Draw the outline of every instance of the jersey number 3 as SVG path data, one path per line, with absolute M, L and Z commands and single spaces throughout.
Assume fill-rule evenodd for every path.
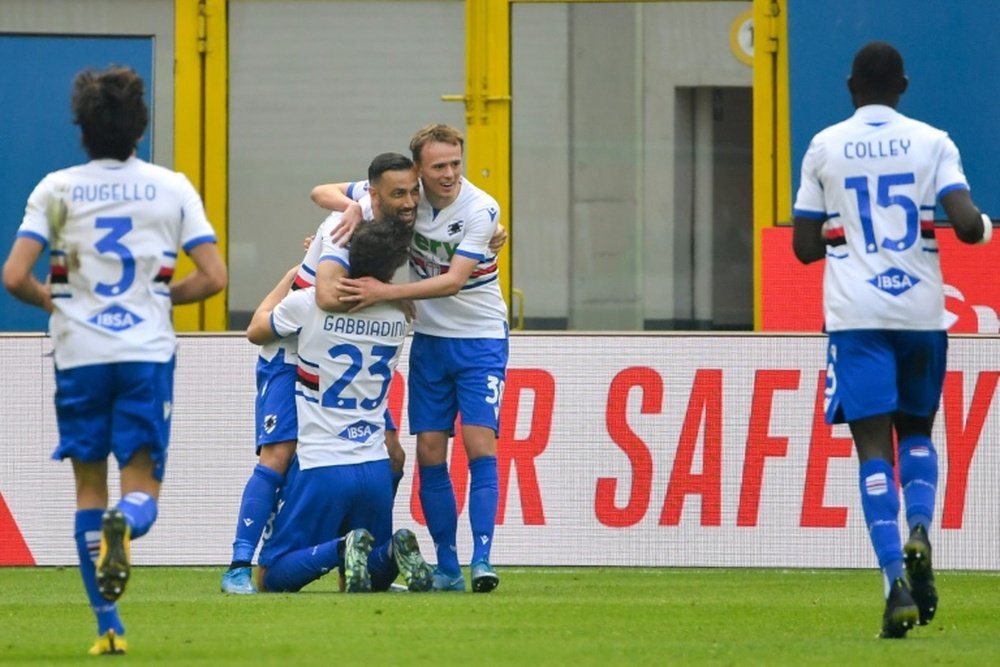
M 110 297 L 119 295 L 128 289 L 135 280 L 135 260 L 129 248 L 121 243 L 120 241 L 125 234 L 132 230 L 132 219 L 128 217 L 96 217 L 95 222 L 96 228 L 101 229 L 105 228 L 110 230 L 106 235 L 96 242 L 95 247 L 99 253 L 116 255 L 120 260 L 122 267 L 122 274 L 120 280 L 113 284 L 98 282 L 95 287 L 95 291 L 101 296 Z

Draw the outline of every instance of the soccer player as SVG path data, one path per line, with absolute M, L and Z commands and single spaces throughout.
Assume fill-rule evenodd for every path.
M 407 315 L 397 304 L 380 304 L 352 314 L 327 312 L 318 308 L 313 287 L 282 297 L 280 290 L 273 291 L 257 310 L 248 329 L 248 339 L 259 344 L 293 334 L 298 334 L 298 376 L 296 394 L 299 430 L 296 460 L 292 464 L 271 532 L 265 539 L 259 559 L 258 583 L 263 591 L 294 592 L 342 564 L 345 569 L 347 593 L 386 590 L 401 571 L 410 591 L 428 590 L 433 582 L 431 568 L 422 560 L 414 533 L 404 528 L 392 534 L 392 494 L 390 464 L 384 441 L 384 418 L 389 386 L 407 330 Z M 387 217 L 362 225 L 354 235 L 349 250 L 349 275 L 390 280 L 395 270 L 405 262 L 412 230 L 409 224 Z M 416 174 L 409 171 L 414 198 L 416 194 Z M 319 266 L 335 261 L 324 255 Z
M 259 460 L 245 486 L 238 515 L 231 564 L 222 577 L 221 591 L 231 594 L 251 594 L 255 592 L 251 575 L 251 562 L 268 520 L 274 510 L 278 495 L 296 448 L 297 420 L 295 402 L 296 363 L 296 337 L 290 336 L 262 345 L 256 368 L 257 395 L 255 409 L 257 428 L 256 443 Z M 375 157 L 369 166 L 370 200 L 371 216 L 378 220 L 386 216 L 410 226 L 414 222 L 419 194 L 412 160 L 398 153 L 385 153 Z M 342 214 L 334 212 L 322 223 L 313 237 L 291 284 L 292 291 L 313 286 L 323 247 L 322 241 L 339 222 Z M 392 487 L 394 492 L 402 478 L 405 456 L 394 424 L 386 410 L 386 442 L 392 466 Z M 332 281 L 347 274 L 348 256 L 346 250 L 338 246 L 329 252 L 322 270 L 329 274 Z M 284 278 L 275 289 L 284 295 L 290 287 Z M 350 306 L 336 301 L 330 310 L 346 311 Z M 367 193 L 359 189 L 359 196 Z
M 857 52 L 847 84 L 856 110 L 852 117 L 824 129 L 813 138 L 802 163 L 800 188 L 794 205 L 793 251 L 803 264 L 826 258 L 824 281 L 825 326 L 829 334 L 825 402 L 827 423 L 848 422 L 858 455 L 861 502 L 870 538 L 884 579 L 886 600 L 881 637 L 902 638 L 916 623 L 927 624 L 934 616 L 938 601 L 931 564 L 930 532 L 938 477 L 938 458 L 931 436 L 946 367 L 947 322 L 933 215 L 938 200 L 963 243 L 987 243 L 993 233 L 990 219 L 973 204 L 957 148 L 945 132 L 900 114 L 895 108 L 907 86 L 902 57 L 890 43 L 872 41 Z M 909 534 L 903 545 L 897 524 L 900 502 L 894 467 L 893 435 L 898 439 L 898 470 Z
M 471 475 L 469 509 L 473 546 L 470 566 L 473 591 L 489 592 L 496 588 L 500 579 L 489 562 L 498 504 L 497 443 L 500 405 L 508 357 L 507 309 L 499 288 L 497 258 L 488 245 L 501 217 L 497 201 L 463 177 L 463 136 L 456 128 L 432 123 L 418 131 L 409 145 L 420 175 L 422 187 L 410 257 L 412 283 L 394 285 L 369 278 L 339 280 L 337 289 L 348 294 L 339 298 L 359 309 L 384 300 L 422 300 L 416 312 L 408 378 L 410 430 L 416 434 L 421 502 L 436 549 L 435 591 L 463 591 L 465 586 L 456 548 L 457 506 L 447 464 L 448 443 L 458 414 Z M 358 184 L 343 183 L 318 186 L 313 192 L 314 202 L 342 211 L 352 203 L 346 194 Z M 326 288 L 323 278 L 317 277 L 317 293 Z
M 125 630 L 115 602 L 123 594 L 130 571 L 130 541 L 145 535 L 155 520 L 168 447 L 176 342 L 171 320 L 171 305 L 197 302 L 222 290 L 227 282 L 227 271 L 198 193 L 183 175 L 139 160 L 134 151 L 149 122 L 142 79 L 130 68 L 112 67 L 102 71 L 86 70 L 74 77 L 72 100 L 74 122 L 81 127 L 83 145 L 91 161 L 48 174 L 30 194 L 22 223 L 3 270 L 4 285 L 16 298 L 50 312 L 49 332 L 53 341 L 56 382 L 55 406 L 60 440 L 52 458 L 72 460 L 76 489 L 75 538 L 83 583 L 97 622 L 99 637 L 88 652 L 95 655 L 125 653 Z M 113 453 L 120 467 L 121 499 L 108 510 L 107 458 Z M 179 281 L 171 283 L 179 247 L 193 259 L 195 270 Z M 43 286 L 31 272 L 46 246 L 49 251 L 49 284 Z

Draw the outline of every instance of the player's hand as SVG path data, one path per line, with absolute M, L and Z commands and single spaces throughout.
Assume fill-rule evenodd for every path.
M 359 203 L 353 202 L 342 215 L 340 221 L 331 231 L 331 240 L 336 244 L 343 246 L 347 245 L 355 229 L 362 219 L 362 210 Z
M 498 223 L 495 231 L 488 244 L 488 249 L 495 254 L 499 253 L 506 243 L 508 239 L 508 234 L 504 226 Z
M 316 235 L 309 235 L 304 238 L 304 251 L 308 251 L 315 236 Z
M 354 313 L 368 306 L 388 299 L 386 292 L 388 285 L 368 276 L 356 279 L 346 278 L 339 278 L 335 287 L 342 295 L 339 301 L 354 304 L 348 312 Z

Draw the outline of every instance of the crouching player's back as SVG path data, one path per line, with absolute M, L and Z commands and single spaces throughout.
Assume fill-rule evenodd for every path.
M 266 537 L 259 558 L 259 584 L 262 591 L 294 591 L 343 564 L 348 592 L 386 590 L 401 571 L 411 590 L 427 590 L 431 584 L 431 570 L 421 558 L 413 534 L 407 530 L 392 532 L 393 495 L 390 463 L 385 444 L 385 412 L 390 382 L 407 332 L 406 314 L 393 303 L 381 303 L 354 313 L 330 313 L 316 306 L 314 287 L 288 295 L 269 312 L 266 307 L 258 310 L 248 332 L 252 342 L 264 342 L 272 336 L 298 335 L 298 371 L 296 397 L 298 420 L 297 456 L 289 472 L 271 534 Z M 387 281 L 407 257 L 410 226 L 388 219 L 364 224 L 352 241 L 349 259 L 351 275 L 371 275 Z

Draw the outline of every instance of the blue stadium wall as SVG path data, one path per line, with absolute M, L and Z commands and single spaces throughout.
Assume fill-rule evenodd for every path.
M 994 47 L 1000 20 L 1000 3 L 996 0 L 960 0 L 952 3 L 933 0 L 844 0 L 823 3 L 816 0 L 787 0 L 790 108 L 793 198 L 799 182 L 798 167 L 811 138 L 817 131 L 854 113 L 846 83 L 854 53 L 868 41 L 881 40 L 894 44 L 903 55 L 910 84 L 899 105 L 900 112 L 948 131 L 958 146 L 977 204 L 995 218 L 1000 217 L 1000 169 L 996 169 L 997 140 L 1000 135 L 1000 50 Z

